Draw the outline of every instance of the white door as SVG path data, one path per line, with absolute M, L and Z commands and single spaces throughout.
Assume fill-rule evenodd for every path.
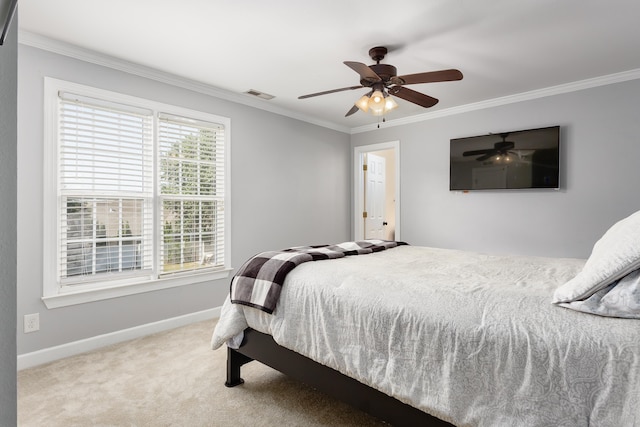
M 367 157 L 366 183 L 365 194 L 365 204 L 366 218 L 364 219 L 365 227 L 365 239 L 384 239 L 385 234 L 384 227 L 386 182 L 385 178 L 386 166 L 384 157 L 378 156 L 368 152 Z

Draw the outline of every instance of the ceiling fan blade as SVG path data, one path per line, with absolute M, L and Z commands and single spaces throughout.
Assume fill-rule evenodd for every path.
M 344 64 L 351 68 L 358 73 L 361 77 L 361 79 L 368 81 L 372 83 L 378 82 L 382 80 L 370 67 L 362 63 L 349 61 L 345 61 Z
M 499 153 L 490 152 L 492 153 L 488 153 L 476 159 L 476 161 L 483 161 L 488 159 Z
M 401 86 L 394 86 L 389 89 L 389 93 L 405 100 L 421 106 L 425 108 L 431 107 L 440 101 L 437 99 L 421 93 Z
M 473 156 L 480 155 L 497 153 L 497 151 L 493 149 L 483 149 L 479 150 L 475 150 L 467 151 L 463 152 L 463 156 Z
M 323 95 L 337 92 L 349 90 L 359 89 L 363 87 L 362 85 L 356 85 L 358 86 L 353 86 L 336 89 L 321 92 L 300 96 L 299 95 L 298 99 L 304 99 L 321 95 Z
M 355 104 L 345 115 L 345 117 L 347 117 L 357 112 L 359 109 Z
M 405 85 L 411 84 L 430 83 L 435 82 L 450 81 L 461 80 L 463 77 L 462 73 L 456 69 L 449 69 L 445 70 L 419 73 L 401 76 L 398 76 L 398 79 L 401 79 Z

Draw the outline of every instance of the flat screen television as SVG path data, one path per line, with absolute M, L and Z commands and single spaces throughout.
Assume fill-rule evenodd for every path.
M 559 189 L 559 154 L 560 126 L 548 127 L 450 139 L 450 191 L 512 189 Z

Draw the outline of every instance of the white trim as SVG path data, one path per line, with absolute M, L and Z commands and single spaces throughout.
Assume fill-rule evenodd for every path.
M 240 94 L 178 76 L 138 64 L 102 54 L 67 43 L 22 30 L 18 30 L 18 43 L 20 44 L 44 50 L 83 61 L 106 67 L 200 93 L 236 103 L 263 110 L 341 132 L 350 133 L 350 128 L 334 123 L 322 120 L 271 104 L 264 100 L 247 94 Z
M 260 109 L 338 131 L 351 134 L 361 133 L 377 129 L 377 123 L 351 128 L 334 123 L 322 120 L 290 110 L 282 108 L 250 95 L 236 93 L 147 67 L 138 64 L 102 54 L 67 43 L 22 30 L 18 30 L 18 44 L 29 46 L 136 75 L 237 103 Z M 447 116 L 529 100 L 632 80 L 640 79 L 640 68 L 531 91 L 430 112 L 385 122 L 384 127 L 390 127 L 419 122 Z
M 118 286 L 86 289 L 78 291 L 73 291 L 43 296 L 42 300 L 48 309 L 60 308 L 67 306 L 81 304 L 137 294 L 142 293 L 212 281 L 227 278 L 233 269 L 227 269 L 199 274 L 191 274 L 187 276 L 164 278 L 157 279 L 140 283 L 135 283 Z
M 57 163 L 50 159 L 58 159 L 57 122 L 57 100 L 53 93 L 57 91 L 53 81 L 44 77 L 44 96 L 43 153 L 43 212 L 59 212 L 57 193 Z M 57 252 L 58 230 L 56 218 L 43 215 L 42 219 L 43 233 L 43 244 L 42 248 L 43 262 L 42 296 L 50 295 L 57 293 L 58 287 L 56 283 L 57 271 L 57 256 L 48 256 L 53 249 L 53 254 Z
M 375 123 L 353 128 L 322 120 L 271 104 L 250 95 L 236 93 L 127 61 L 102 54 L 67 43 L 22 30 L 18 30 L 18 44 L 29 46 L 136 75 L 237 103 L 303 121 L 323 127 L 353 135 L 377 129 L 379 123 Z M 391 127 L 414 123 L 519 102 L 601 86 L 632 80 L 640 79 L 640 68 L 626 71 L 516 94 L 429 112 L 399 119 L 386 121 L 383 127 Z
M 394 149 L 395 171 L 395 221 L 395 240 L 401 240 L 401 220 L 400 209 L 401 205 L 400 192 L 400 141 L 397 140 L 388 142 L 354 147 L 353 162 L 353 175 L 354 213 L 354 221 L 353 240 L 360 240 L 364 239 L 364 222 L 362 216 L 364 209 L 364 193 L 363 154 L 365 153 L 390 149 Z
M 354 176 L 353 178 L 354 186 L 353 190 L 354 198 L 354 221 L 353 240 L 355 241 L 364 239 L 364 222 L 362 216 L 362 212 L 364 212 L 364 195 L 363 191 L 364 185 L 364 175 L 363 173 L 364 157 L 365 150 L 358 150 L 362 147 L 355 147 L 353 159 L 354 160 L 353 169 Z
M 221 311 L 221 307 L 215 308 L 163 320 L 101 335 L 56 346 L 17 356 L 17 369 L 18 371 L 54 361 L 86 352 L 110 345 L 172 329 L 202 321 L 219 318 Z
M 627 71 L 555 86 L 478 102 L 430 112 L 385 122 L 384 127 L 392 127 L 434 119 L 479 110 L 535 99 L 607 85 L 631 80 L 640 79 L 640 69 L 636 69 Z M 378 124 L 371 124 L 351 129 L 351 134 L 356 134 L 378 129 Z

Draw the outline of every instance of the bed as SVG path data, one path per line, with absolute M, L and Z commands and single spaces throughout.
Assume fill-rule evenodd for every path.
M 212 338 L 213 349 L 228 345 L 227 386 L 241 384 L 240 367 L 251 360 L 258 360 L 347 401 L 395 425 L 520 426 L 640 426 L 640 305 L 640 289 L 637 271 L 640 265 L 640 212 L 614 225 L 596 244 L 589 260 L 495 255 L 446 249 L 401 245 L 369 254 L 301 263 L 286 274 L 274 312 L 226 300 Z M 603 302 L 616 286 L 628 283 L 622 315 Z

